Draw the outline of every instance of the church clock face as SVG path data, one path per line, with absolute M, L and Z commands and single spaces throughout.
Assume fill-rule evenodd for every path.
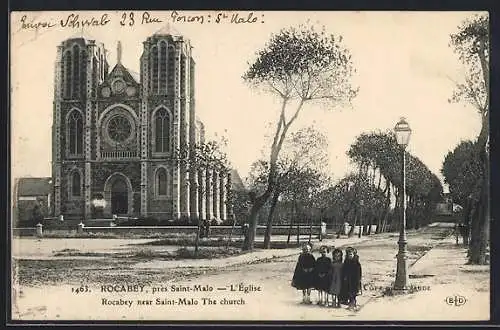
M 109 120 L 107 127 L 108 135 L 114 142 L 118 143 L 123 142 L 129 138 L 132 131 L 132 127 L 130 122 L 128 118 L 121 115 L 117 115 Z
M 126 87 L 126 85 L 124 81 L 122 80 L 117 80 L 113 82 L 112 87 L 114 93 L 119 94 L 123 93 Z

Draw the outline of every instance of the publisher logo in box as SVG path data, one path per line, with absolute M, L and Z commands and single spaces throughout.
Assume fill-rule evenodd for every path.
M 458 295 L 454 295 L 452 296 L 447 296 L 445 300 L 448 305 L 453 306 L 457 306 L 455 307 L 466 305 L 464 304 L 468 301 L 467 300 L 464 296 Z

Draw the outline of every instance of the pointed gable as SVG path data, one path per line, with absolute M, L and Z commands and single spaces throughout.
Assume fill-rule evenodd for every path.
M 134 72 L 129 70 L 124 66 L 118 62 L 108 75 L 103 83 L 99 87 L 101 97 L 131 97 L 135 98 L 139 97 L 140 89 L 140 84 L 138 81 L 139 75 Z
M 110 73 L 107 78 L 107 81 L 110 82 L 118 78 L 122 79 L 127 83 L 138 85 L 139 83 L 129 69 L 128 69 L 120 63 L 117 63 Z

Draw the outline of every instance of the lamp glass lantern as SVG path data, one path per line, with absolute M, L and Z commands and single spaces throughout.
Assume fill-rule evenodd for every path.
M 408 122 L 402 117 L 398 123 L 396 125 L 394 129 L 398 145 L 405 147 L 408 145 L 411 134 L 411 129 L 409 126 Z

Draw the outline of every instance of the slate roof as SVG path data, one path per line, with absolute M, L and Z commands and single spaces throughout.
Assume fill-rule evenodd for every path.
M 52 179 L 49 177 L 45 178 L 20 178 L 18 182 L 17 192 L 18 196 L 44 196 L 48 195 L 51 191 L 52 187 Z

